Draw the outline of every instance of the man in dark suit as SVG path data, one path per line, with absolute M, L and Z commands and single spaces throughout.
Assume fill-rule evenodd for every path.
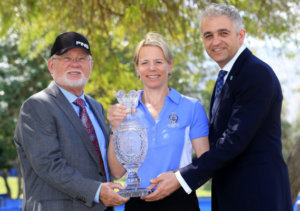
M 110 173 L 107 165 L 106 152 L 109 139 L 102 105 L 98 102 L 84 93 L 83 89 L 89 78 L 93 65 L 89 42 L 83 35 L 73 32 L 66 32 L 57 37 L 51 51 L 51 57 L 48 61 L 48 68 L 54 80 L 47 88 L 32 96 L 23 103 L 15 133 L 15 142 L 21 164 L 21 168 L 24 181 L 24 189 L 23 210 L 34 211 L 43 211 L 47 210 L 56 211 L 113 210 L 111 206 L 120 205 L 129 200 L 118 195 L 113 189 L 122 189 L 122 185 L 110 182 Z
M 281 123 L 280 116 L 283 96 L 279 82 L 271 67 L 253 55 L 243 44 L 246 33 L 240 15 L 235 7 L 221 4 L 214 4 L 206 8 L 202 16 L 201 27 L 203 41 L 208 54 L 221 68 L 211 99 L 209 114 L 210 122 L 209 140 L 211 149 L 189 165 L 175 172 L 167 172 L 152 180 L 153 185 L 150 187 L 158 186 L 155 192 L 143 198 L 148 201 L 157 200 L 163 198 L 181 186 L 189 193 L 204 184 L 212 176 L 212 211 L 268 211 L 291 211 L 292 207 L 287 167 L 282 157 L 281 132 Z

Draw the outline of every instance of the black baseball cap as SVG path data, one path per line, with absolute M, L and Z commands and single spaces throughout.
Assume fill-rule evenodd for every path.
M 78 33 L 74 32 L 66 32 L 64 33 L 59 35 L 56 39 L 51 50 L 51 56 L 55 55 L 54 54 L 58 55 L 62 55 L 63 54 L 69 50 L 75 48 L 81 48 L 91 55 L 90 46 L 88 40 L 82 35 Z

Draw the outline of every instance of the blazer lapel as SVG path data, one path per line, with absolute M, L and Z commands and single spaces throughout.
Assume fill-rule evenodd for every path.
M 235 80 L 236 80 L 236 76 L 238 75 L 242 68 L 240 67 L 244 65 L 243 64 L 246 58 L 252 54 L 250 50 L 247 47 L 239 56 L 232 67 L 232 68 L 229 73 L 224 84 L 221 92 L 218 99 L 216 99 L 214 98 L 215 94 L 215 86 L 214 88 L 212 96 L 211 95 L 209 114 L 209 121 L 211 125 L 212 125 L 215 118 L 217 112 L 218 112 L 220 105 L 221 102 L 224 95 L 224 93 L 226 93 L 230 91 L 232 82 Z
M 104 135 L 105 141 L 104 139 L 105 143 L 106 149 L 108 149 L 109 140 L 109 136 L 107 130 L 105 122 L 105 118 L 102 114 L 102 110 L 103 110 L 99 105 L 99 104 L 94 102 L 89 96 L 85 95 L 85 97 L 90 106 L 91 109 L 99 124 Z M 102 161 L 105 163 L 107 163 L 107 157 Z M 106 172 L 101 172 L 104 174 Z M 107 152 L 106 155 L 107 156 Z M 102 167 L 101 170 L 102 171 Z
M 216 84 L 215 85 L 213 91 L 210 98 L 209 113 L 209 122 L 212 123 L 213 115 L 214 117 L 213 108 L 215 98 L 215 94 Z
M 215 96 L 215 88 L 212 96 L 213 100 L 211 100 L 210 107 L 210 124 L 212 124 L 216 115 L 214 115 L 218 112 L 220 105 L 220 104 L 222 100 L 224 93 L 227 92 L 228 88 L 228 86 L 227 79 L 224 84 L 221 92 L 218 98 L 213 97 Z
M 106 144 L 106 146 L 108 146 L 109 136 L 107 131 L 107 127 L 105 122 L 105 118 L 102 114 L 102 107 L 101 109 L 97 103 L 96 105 L 92 99 L 91 101 L 91 98 L 89 96 L 85 95 L 86 99 L 88 102 L 98 122 L 99 123 L 105 138 Z
M 99 169 L 101 169 L 99 160 L 96 153 L 95 149 L 92 143 L 89 138 L 89 136 L 86 130 L 77 115 L 73 108 L 68 101 L 61 92 L 54 82 L 52 82 L 46 91 L 47 92 L 54 97 L 55 97 L 55 102 L 60 109 L 65 113 L 65 117 L 61 117 L 64 118 L 68 118 L 73 128 L 69 129 L 79 134 L 80 139 L 83 143 L 89 153 L 96 163 Z

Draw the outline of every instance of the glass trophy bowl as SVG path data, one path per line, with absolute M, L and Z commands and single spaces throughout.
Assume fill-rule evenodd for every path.
M 137 174 L 138 169 L 142 163 L 145 159 L 147 153 L 148 145 L 147 137 L 147 133 L 146 129 L 141 126 L 137 121 L 134 111 L 137 105 L 140 91 L 130 90 L 127 95 L 124 91 L 121 90 L 114 93 L 119 103 L 125 106 L 129 110 L 131 111 L 126 117 L 114 131 L 113 137 L 114 149 L 116 156 L 121 165 L 125 168 L 127 172 L 127 176 L 125 184 L 125 189 L 121 190 L 118 192 L 121 196 L 126 197 L 138 197 L 148 195 L 152 191 L 144 187 L 140 187 L 140 179 Z

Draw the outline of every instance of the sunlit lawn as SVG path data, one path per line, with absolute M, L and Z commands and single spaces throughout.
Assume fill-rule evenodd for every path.
M 17 198 L 18 192 L 18 181 L 17 177 L 9 177 L 8 180 L 9 185 L 11 189 L 12 197 L 13 198 Z M 7 192 L 5 185 L 4 180 L 1 176 L 0 179 L 0 194 L 6 194 Z
M 17 177 L 9 177 L 8 180 L 11 190 L 12 194 L 12 198 L 16 198 L 18 193 L 17 187 L 18 189 L 18 184 Z M 202 197 L 209 197 L 211 196 L 210 187 L 210 182 L 207 183 L 196 191 L 197 195 L 197 196 Z M 3 194 L 7 193 L 6 187 L 5 186 L 4 181 L 2 177 L 0 177 L 0 194 Z M 123 186 L 124 185 L 125 179 L 125 177 L 122 177 L 121 179 L 116 182 L 120 182 Z

